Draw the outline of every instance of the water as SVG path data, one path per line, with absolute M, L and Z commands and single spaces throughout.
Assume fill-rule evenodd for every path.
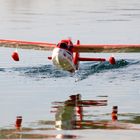
M 140 4 L 139 0 L 132 1 L 130 0 L 117 0 L 119 1 L 112 0 L 107 0 L 103 2 L 102 0 L 94 0 L 83 1 L 85 0 L 70 1 L 60 0 L 59 2 L 56 0 L 34 0 L 36 1 L 31 0 L 27 1 L 17 0 L 1 0 L 0 5 L 0 13 L 1 25 L 0 29 L 1 31 L 0 38 L 9 38 L 26 40 L 56 42 L 64 38 L 70 37 L 74 40 L 80 39 L 84 43 L 139 43 L 139 39 L 138 37 L 140 30 L 139 26 L 140 18 Z
M 11 136 L 5 134 L 10 129 L 15 129 L 14 125 L 15 125 L 16 116 L 21 115 L 23 118 L 22 127 L 27 128 L 25 132 L 25 130 L 16 134 L 17 138 L 26 137 L 32 138 L 36 137 L 41 138 L 43 137 L 56 139 L 61 138 L 82 139 L 119 139 L 139 139 L 140 134 L 139 133 L 140 100 L 140 72 L 140 57 L 139 53 L 118 53 L 114 54 L 117 61 L 117 66 L 111 66 L 107 63 L 100 64 L 90 62 L 80 63 L 80 69 L 75 75 L 56 69 L 48 59 L 46 58 L 51 55 L 51 51 L 45 51 L 25 50 L 19 49 L 20 59 L 18 63 L 12 61 L 10 54 L 14 51 L 14 49 L 0 47 L 0 108 L 1 112 L 0 119 L 0 138 L 4 132 L 6 138 Z M 96 1 L 88 0 L 67 1 L 62 0 L 58 1 L 54 0 L 23 0 L 0 0 L 0 19 L 1 23 L 0 30 L 0 38 L 7 39 L 17 39 L 33 41 L 38 41 L 57 42 L 62 39 L 71 37 L 74 42 L 78 39 L 80 39 L 82 43 L 114 43 L 139 44 L 140 24 L 140 2 L 137 0 L 117 0 Z M 101 128 L 92 128 L 91 125 L 87 126 L 88 129 L 76 130 L 66 130 L 56 131 L 54 123 L 57 109 L 53 107 L 53 102 L 63 102 L 69 99 L 69 96 L 78 93 L 82 95 L 82 99 L 89 100 L 103 99 L 107 100 L 107 106 L 96 106 L 84 107 L 84 117 L 86 120 L 95 121 L 104 125 L 103 121 L 110 123 L 111 119 L 112 106 L 118 106 L 118 123 L 115 129 L 111 130 L 109 127 Z M 80 54 L 86 56 L 110 58 L 111 54 L 105 53 Z M 2 129 L 7 129 L 7 131 L 3 132 Z M 122 63 L 122 59 L 125 59 L 124 63 Z M 11 135 L 15 135 L 12 130 Z M 123 130 L 119 126 L 124 127 Z M 28 133 L 27 129 L 31 129 Z

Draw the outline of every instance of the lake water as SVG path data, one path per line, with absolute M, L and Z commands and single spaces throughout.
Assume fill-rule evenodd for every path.
M 140 136 L 140 78 L 140 57 L 139 53 L 114 53 L 118 65 L 112 66 L 107 63 L 100 64 L 93 62 L 80 63 L 80 69 L 74 75 L 60 70 L 57 70 L 47 58 L 47 57 L 51 55 L 51 51 L 23 50 L 19 48 L 20 62 L 13 62 L 11 55 L 14 50 L 13 48 L 4 48 L 3 45 L 0 49 L 0 124 L 0 138 L 30 138 L 69 139 L 96 139 L 100 140 L 104 139 L 108 140 L 117 139 L 138 140 Z M 100 0 L 77 0 L 75 1 L 57 0 L 0 0 L 0 19 L 1 23 L 0 30 L 0 39 L 16 39 L 32 41 L 45 41 L 55 43 L 62 39 L 71 37 L 74 42 L 78 39 L 85 44 L 100 43 L 111 44 L 115 43 L 134 44 L 139 44 L 140 24 L 140 0 L 108 0 L 104 1 Z M 56 128 L 54 124 L 56 119 L 55 117 L 57 113 L 64 114 L 62 113 L 67 113 L 66 101 L 68 100 L 70 95 L 74 95 L 76 94 L 81 94 L 83 100 L 107 100 L 107 105 L 100 106 L 98 105 L 90 105 L 87 107 L 83 107 L 84 120 L 88 120 L 85 127 L 85 122 L 82 122 L 84 126 L 79 129 L 67 130 L 63 129 L 59 131 Z M 15 124 L 16 116 L 20 115 L 23 119 L 22 123 L 23 131 L 15 132 Z M 95 53 L 88 54 L 86 53 L 81 55 L 85 56 L 109 58 L 112 54 L 106 53 Z M 113 106 L 118 106 L 118 121 L 112 121 L 111 115 Z

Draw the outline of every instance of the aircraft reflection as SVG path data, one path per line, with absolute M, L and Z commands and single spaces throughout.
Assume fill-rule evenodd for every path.
M 110 119 L 105 120 L 93 120 L 85 118 L 85 116 L 88 117 L 88 115 L 85 115 L 85 107 L 89 107 L 94 106 L 92 107 L 101 106 L 107 106 L 107 100 L 82 100 L 80 93 L 75 95 L 73 95 L 69 96 L 69 99 L 63 102 L 53 102 L 53 108 L 56 108 L 55 115 L 55 128 L 58 130 L 63 130 L 82 129 L 128 129 L 139 130 L 139 124 L 136 124 L 134 125 L 128 122 L 127 121 L 126 119 L 122 120 L 118 120 L 118 106 L 113 106 L 112 108 L 112 112 L 111 112 L 107 114 L 102 114 L 104 117 L 105 115 L 108 116 L 109 114 L 110 118 L 109 116 Z M 120 114 L 119 114 L 120 116 L 122 115 Z M 125 113 L 124 116 L 126 115 Z M 111 119 L 112 117 L 112 121 Z
M 73 129 L 81 129 L 86 128 L 90 125 L 94 123 L 92 122 L 94 121 L 84 120 L 84 107 L 97 106 L 107 106 L 107 100 L 82 100 L 81 98 L 81 94 L 75 94 L 77 95 L 73 95 L 69 96 L 69 99 L 63 102 L 53 102 L 54 108 L 56 108 L 57 109 L 55 115 L 55 125 L 56 129 L 62 129 L 66 130 Z
M 111 113 L 107 113 L 99 114 L 99 119 L 91 119 L 91 116 L 86 114 L 90 110 L 85 110 L 90 108 L 91 106 L 90 111 L 92 108 L 101 107 L 97 109 L 100 109 L 108 105 L 106 98 L 109 96 L 101 96 L 99 97 L 104 99 L 92 100 L 82 100 L 82 98 L 81 94 L 75 94 L 77 95 L 73 95 L 69 96 L 68 100 L 61 102 L 53 102 L 53 109 L 55 109 L 54 114 L 55 112 L 55 120 L 41 120 L 37 122 L 37 128 L 35 123 L 35 129 L 32 125 L 32 127 L 24 127 L 23 119 L 25 119 L 21 116 L 17 116 L 14 125 L 12 125 L 16 127 L 10 128 L 4 128 L 0 129 L 0 138 L 5 139 L 39 139 L 43 138 L 47 139 L 51 138 L 60 139 L 76 139 L 80 137 L 81 136 L 70 134 L 65 134 L 65 131 L 58 131 L 58 132 L 55 130 L 65 130 L 86 129 L 110 129 L 108 130 L 115 129 L 136 130 L 140 130 L 140 114 L 138 113 L 119 113 L 118 115 L 118 106 L 114 106 L 112 107 L 112 111 L 109 112 Z M 98 117 L 95 113 L 92 117 Z M 51 132 L 48 130 L 50 130 L 54 133 L 49 133 Z M 71 133 L 70 130 L 69 133 Z M 25 122 L 27 121 L 26 119 Z
M 17 116 L 15 124 L 16 130 L 21 130 L 22 118 L 22 116 Z
M 35 139 L 75 139 L 79 138 L 79 136 L 68 134 L 47 134 L 49 132 L 45 131 L 46 134 L 44 134 L 40 133 L 43 131 L 39 131 L 38 134 L 36 131 L 32 130 L 33 131 L 29 130 L 24 130 L 23 132 L 23 130 L 19 132 L 15 132 L 15 131 L 11 129 L 12 130 L 8 129 L 10 130 L 0 130 L 0 139 L 26 139 L 30 140 Z

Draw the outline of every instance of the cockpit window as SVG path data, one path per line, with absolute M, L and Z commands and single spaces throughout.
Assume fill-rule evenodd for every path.
M 68 45 L 65 43 L 61 43 L 60 42 L 59 47 L 64 49 L 68 49 Z

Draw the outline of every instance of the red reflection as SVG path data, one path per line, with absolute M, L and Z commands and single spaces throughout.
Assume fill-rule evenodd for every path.
M 55 136 L 57 137 L 55 138 L 60 139 L 76 139 L 78 137 L 74 135 L 67 135 L 59 134 Z
M 117 121 L 118 119 L 118 113 L 117 115 L 118 111 L 118 107 L 117 106 L 113 106 L 112 111 L 112 121 Z
M 22 116 L 17 116 L 15 126 L 17 130 L 20 130 L 21 128 L 22 120 Z
M 55 112 L 55 123 L 56 129 L 79 129 L 84 128 L 90 125 L 93 125 L 93 121 L 85 120 L 83 119 L 84 113 L 83 115 L 84 109 L 84 107 L 97 106 L 106 106 L 107 104 L 107 100 L 82 100 L 81 98 L 81 94 L 75 94 L 77 95 L 73 95 L 69 96 L 69 99 L 63 102 L 53 102 L 54 106 L 55 104 L 54 108 L 58 109 Z

